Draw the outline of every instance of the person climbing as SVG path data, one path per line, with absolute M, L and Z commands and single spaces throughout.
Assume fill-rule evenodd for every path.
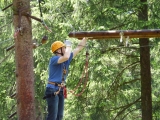
M 65 81 L 68 74 L 68 71 L 71 60 L 83 49 L 86 44 L 86 42 L 87 38 L 83 38 L 79 43 L 72 53 L 72 47 L 71 49 L 72 44 L 71 41 L 67 40 L 64 43 L 60 41 L 56 41 L 52 43 L 51 48 L 52 51 L 54 55 L 50 58 L 49 65 L 49 73 L 48 82 L 46 86 L 46 88 L 45 95 L 43 99 L 46 99 L 47 103 L 47 110 L 48 112 L 46 120 L 61 120 L 63 119 L 64 109 L 64 100 L 65 96 L 64 95 L 65 85 Z

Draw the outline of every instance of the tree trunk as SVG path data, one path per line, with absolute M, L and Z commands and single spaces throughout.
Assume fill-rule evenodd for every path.
M 150 55 L 149 40 L 146 40 L 146 38 L 142 39 L 141 37 L 140 42 L 140 47 L 141 45 L 140 52 L 140 56 L 141 72 L 141 99 L 142 115 L 142 120 L 152 120 L 152 105 L 151 88 L 151 80 L 150 63 Z M 146 47 L 143 47 L 144 46 Z
M 32 41 L 32 33 L 31 20 L 24 15 L 27 13 L 31 14 L 30 13 L 30 0 L 13 0 L 13 11 L 14 15 L 13 18 L 13 22 L 15 30 L 14 36 L 15 38 L 15 55 L 16 67 L 16 71 L 17 91 L 17 110 L 18 120 L 35 120 L 35 105 L 34 81 L 33 64 L 33 60 Z
M 147 38 L 141 38 L 139 39 L 140 49 L 140 57 L 141 73 L 141 99 L 142 115 L 142 120 L 152 120 L 152 104 L 151 87 L 151 79 L 150 62 L 150 54 L 149 39 Z M 139 16 L 139 20 L 142 21 L 148 21 L 148 9 L 147 4 L 145 4 L 143 3 L 147 3 L 147 0 L 140 0 L 144 5 L 140 8 Z M 146 29 L 147 29 L 147 26 L 142 27 Z

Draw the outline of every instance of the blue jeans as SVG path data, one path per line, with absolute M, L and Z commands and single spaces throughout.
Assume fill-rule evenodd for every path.
M 63 91 L 60 91 L 60 93 L 58 95 L 50 97 L 46 99 L 48 107 L 47 111 L 48 109 L 48 112 L 47 119 L 45 120 L 62 120 L 63 116 L 64 108 L 64 98 Z M 45 94 L 48 95 L 46 94 L 51 94 L 55 92 L 56 92 L 56 90 L 52 88 L 46 88 L 46 90 Z

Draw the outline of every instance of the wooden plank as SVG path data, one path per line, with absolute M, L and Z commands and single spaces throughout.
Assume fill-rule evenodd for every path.
M 71 37 L 81 39 L 84 37 L 87 37 L 91 39 L 101 39 L 116 38 L 120 38 L 122 33 L 124 37 L 128 37 L 129 35 L 129 38 L 159 38 L 160 36 L 160 29 L 145 29 L 143 30 L 119 30 L 103 31 L 90 31 L 92 32 L 86 31 L 74 32 L 70 32 L 68 36 Z

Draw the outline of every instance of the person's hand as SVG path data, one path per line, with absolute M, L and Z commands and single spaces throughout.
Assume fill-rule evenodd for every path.
M 87 37 L 83 37 L 82 41 L 83 40 L 88 40 L 88 38 Z
M 64 45 L 65 43 L 66 47 L 70 47 L 72 44 L 72 42 L 68 40 L 65 40 Z

